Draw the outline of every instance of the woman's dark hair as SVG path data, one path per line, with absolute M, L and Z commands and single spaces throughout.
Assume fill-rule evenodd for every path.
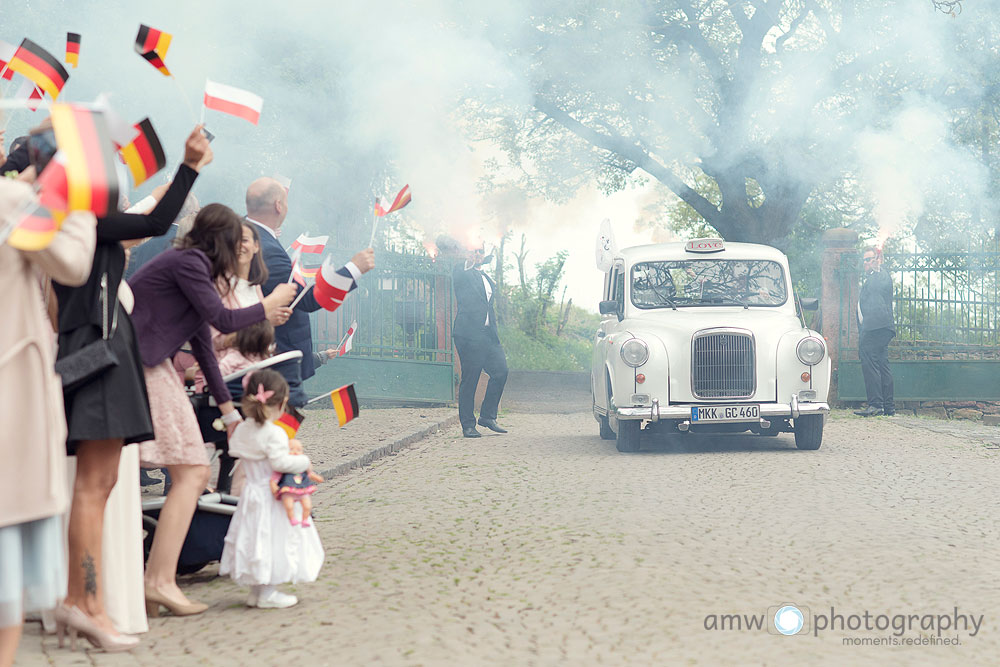
M 289 394 L 289 388 L 285 379 L 277 371 L 265 369 L 253 372 L 247 380 L 245 392 L 241 401 L 241 406 L 245 416 L 252 419 L 259 424 L 263 424 L 269 421 L 265 410 L 268 406 L 273 407 L 280 406 L 287 398 Z M 265 392 L 274 392 L 263 403 L 255 398 L 260 388 Z
M 222 286 L 226 294 L 231 288 L 227 278 L 236 272 L 239 247 L 242 241 L 242 219 L 226 205 L 214 203 L 201 208 L 190 231 L 186 234 L 178 247 L 182 249 L 199 249 L 207 255 L 211 263 L 211 277 L 213 282 Z
M 270 347 L 275 341 L 275 331 L 271 322 L 264 320 L 241 329 L 236 333 L 235 346 L 244 357 L 254 359 L 269 357 Z
M 254 239 L 258 246 L 258 251 L 254 256 L 251 262 L 249 272 L 248 279 L 249 285 L 261 285 L 267 281 L 269 274 L 268 269 L 263 259 L 260 241 L 260 235 L 255 224 L 250 222 L 244 221 L 243 223 L 244 227 L 250 230 Z

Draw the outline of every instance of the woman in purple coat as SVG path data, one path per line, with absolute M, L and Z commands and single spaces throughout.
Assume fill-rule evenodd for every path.
M 198 213 L 193 226 L 177 248 L 162 253 L 142 267 L 129 282 L 136 298 L 132 317 L 138 340 L 150 402 L 155 440 L 142 443 L 139 449 L 143 467 L 167 467 L 173 480 L 160 516 L 145 571 L 146 612 L 156 617 L 162 604 L 177 616 L 204 612 L 206 605 L 188 600 L 176 583 L 176 566 L 197 502 L 209 479 L 209 462 L 195 414 L 170 359 L 189 341 L 230 434 L 240 420 L 219 370 L 212 343 L 209 325 L 226 334 L 269 318 L 275 326 L 285 323 L 291 311 L 286 307 L 295 296 L 295 287 L 287 284 L 271 293 L 263 302 L 247 308 L 231 310 L 224 305 L 217 290 L 220 279 L 235 274 L 242 235 L 242 220 L 229 208 L 220 204 L 209 204 Z

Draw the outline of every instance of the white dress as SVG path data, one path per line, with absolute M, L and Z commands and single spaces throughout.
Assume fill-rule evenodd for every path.
M 246 481 L 227 533 L 219 571 L 220 575 L 228 575 L 240 585 L 272 585 L 315 581 L 323 564 L 325 554 L 314 524 L 307 527 L 291 525 L 282 504 L 273 497 L 270 486 L 272 472 L 302 473 L 309 468 L 309 457 L 289 454 L 288 435 L 274 423 L 258 424 L 251 419 L 239 424 L 229 444 L 229 454 L 240 459 Z M 299 506 L 296 511 L 301 518 Z

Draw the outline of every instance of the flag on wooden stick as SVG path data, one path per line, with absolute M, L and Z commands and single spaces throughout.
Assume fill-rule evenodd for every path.
M 301 249 L 301 253 L 322 253 L 329 239 L 329 235 L 313 236 L 303 233 L 292 243 L 291 249 Z
M 349 328 L 344 338 L 338 347 L 336 356 L 341 357 L 347 354 L 352 348 L 353 337 L 358 323 L 354 321 Z
M 411 196 L 409 190 L 409 185 L 407 184 L 400 190 L 389 209 L 387 210 L 382 207 L 378 200 L 376 200 L 375 207 L 375 215 L 381 217 L 398 210 L 409 204 L 411 200 Z
M 67 210 L 89 210 L 99 217 L 105 216 L 116 210 L 118 202 L 118 179 L 115 166 L 116 157 L 102 112 L 64 104 L 54 104 L 51 109 L 51 116 L 57 144 L 65 156 L 67 188 Z
M 81 35 L 77 33 L 69 32 L 67 34 L 65 63 L 72 65 L 74 69 L 78 66 L 81 40 Z
M 7 80 L 11 80 L 15 72 L 8 67 L 9 62 L 13 57 L 17 49 L 15 46 L 0 39 L 0 73 L 1 71 L 0 78 Z
M 263 102 L 262 98 L 248 91 L 207 80 L 206 84 L 203 103 L 205 108 L 218 111 L 242 118 L 256 125 L 258 124 Z
M 149 118 L 145 118 L 134 126 L 138 134 L 132 142 L 120 148 L 119 152 L 132 175 L 136 187 L 143 183 L 160 170 L 166 165 L 166 158 L 161 144 Z
M 68 73 L 59 61 L 43 48 L 28 39 L 24 39 L 8 63 L 9 69 L 21 74 L 30 80 L 41 89 L 50 95 L 53 100 L 57 98 L 69 77 Z
M 172 39 L 172 35 L 155 29 L 141 23 L 135 42 L 135 51 L 166 76 L 172 76 L 164 61 Z
M 359 410 L 354 385 L 350 384 L 342 387 L 331 392 L 331 397 L 338 419 L 339 426 L 343 427 L 358 416 Z

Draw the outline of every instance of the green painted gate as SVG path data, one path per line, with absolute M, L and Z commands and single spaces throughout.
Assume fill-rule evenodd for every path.
M 379 402 L 427 404 L 451 403 L 454 399 L 454 362 L 451 332 L 453 317 L 452 281 L 449 267 L 425 255 L 380 251 L 376 254 L 376 268 L 361 278 L 357 288 L 334 313 L 320 311 L 312 315 L 313 341 L 316 350 L 337 346 L 353 320 L 358 322 L 351 353 L 342 358 L 336 358 L 317 368 L 316 375 L 304 384 L 311 397 L 353 382 L 359 399 L 370 404 Z
M 897 254 L 886 257 L 882 270 L 889 270 L 894 286 L 894 315 L 897 334 L 889 349 L 896 400 L 1000 400 L 1000 252 L 964 252 L 945 254 Z M 866 396 L 858 353 L 857 302 L 861 279 L 858 253 L 845 253 L 836 274 L 840 287 L 840 316 L 838 378 L 838 399 L 849 401 L 864 401 Z

